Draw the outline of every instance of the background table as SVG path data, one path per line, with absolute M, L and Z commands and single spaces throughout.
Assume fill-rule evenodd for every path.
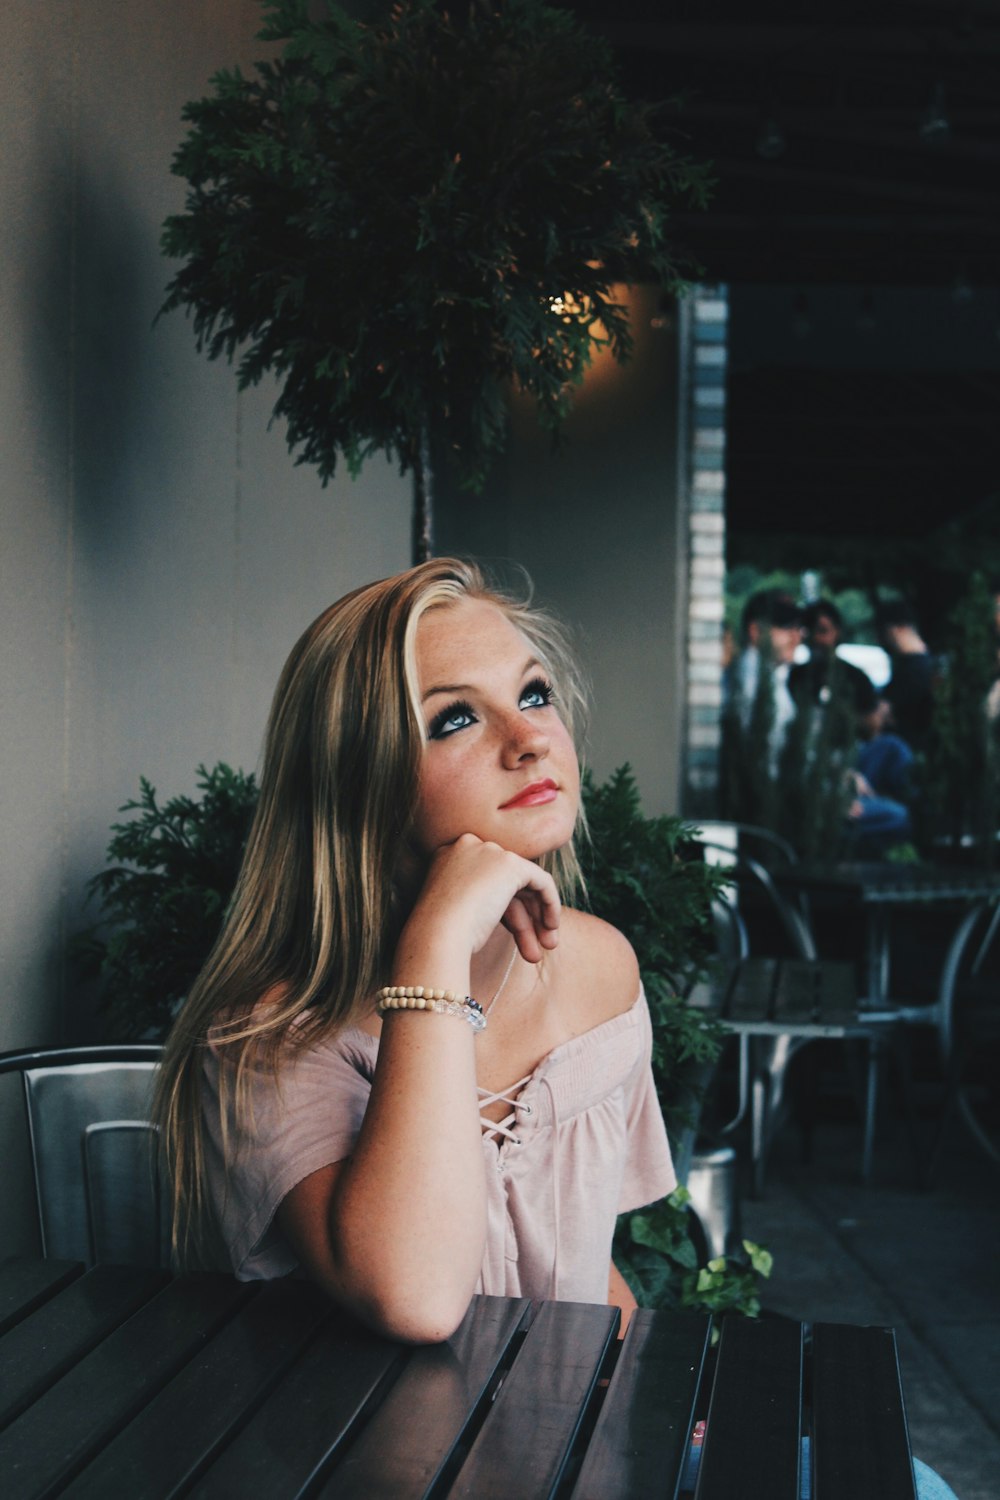
M 349 1500 L 458 1500 L 637 1500 L 676 1497 L 694 1421 L 707 1418 L 697 1500 L 799 1500 L 800 1434 L 810 1430 L 817 1492 L 828 1500 L 914 1500 L 913 1477 L 893 1331 L 824 1324 L 805 1339 L 803 1326 L 784 1320 L 727 1319 L 717 1351 L 704 1318 L 641 1310 L 619 1344 L 617 1311 L 603 1306 L 478 1297 L 452 1340 L 438 1346 L 406 1347 L 375 1336 L 341 1314 L 312 1285 L 294 1280 L 249 1286 L 215 1275 L 178 1277 L 139 1268 L 100 1266 L 88 1273 L 66 1262 L 18 1261 L 0 1267 L 0 1481 L 5 1500 L 51 1496 L 160 1500 L 168 1496 Z
M 953 907 L 962 912 L 973 906 L 1000 901 L 1000 872 L 924 863 L 910 865 L 882 862 L 836 863 L 806 862 L 781 866 L 771 871 L 775 880 L 783 889 L 810 896 L 834 896 L 862 907 L 866 916 L 866 971 L 865 1002 L 878 1011 L 891 1003 L 890 948 L 892 911 L 909 907 Z

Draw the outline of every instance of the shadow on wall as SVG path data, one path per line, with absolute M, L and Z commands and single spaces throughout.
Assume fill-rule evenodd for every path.
M 52 936 L 45 966 L 62 1001 L 55 1007 L 61 1034 L 81 1001 L 73 975 L 65 973 L 65 938 L 94 915 L 83 903 L 83 884 L 100 861 L 108 821 L 102 806 L 99 829 L 91 827 L 100 760 L 122 734 L 114 714 L 135 711 L 119 660 L 137 650 L 128 610 L 144 609 L 142 569 L 136 584 L 137 561 L 150 551 L 151 476 L 168 492 L 178 449 L 167 440 L 171 413 L 163 410 L 164 350 L 151 331 L 164 280 L 155 227 L 139 199 L 140 184 L 119 143 L 80 131 L 74 144 L 66 124 L 50 119 L 29 144 L 31 190 L 22 261 L 24 436 L 38 478 L 23 523 L 32 529 L 34 550 L 54 557 L 49 577 L 59 593 L 37 604 L 63 615 L 62 660 L 46 667 L 54 691 L 60 677 L 65 759 L 62 772 L 53 764 L 40 786 L 64 841 L 60 878 L 48 880 L 40 894 L 39 930 Z M 108 680 L 125 683 L 119 706 L 101 696 Z M 41 76 L 42 97 L 52 97 L 58 81 Z M 131 783 L 111 793 L 114 807 L 132 790 Z M 63 802 L 62 821 L 53 808 Z
M 110 575 L 117 558 L 128 554 L 139 517 L 132 488 L 143 472 L 160 471 L 170 457 L 155 413 L 152 363 L 157 354 L 151 332 L 162 276 L 153 281 L 143 272 L 158 251 L 147 224 L 135 208 L 133 191 L 113 149 L 79 139 L 74 150 L 65 130 L 50 135 L 47 159 L 40 159 L 35 177 L 38 184 L 26 348 L 27 376 L 35 393 L 38 452 L 59 455 L 71 509 L 75 559 L 101 574 Z

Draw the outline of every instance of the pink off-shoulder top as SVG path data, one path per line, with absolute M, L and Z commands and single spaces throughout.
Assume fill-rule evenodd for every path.
M 553 1049 L 529 1075 L 498 1095 L 483 1095 L 482 1104 L 501 1097 L 511 1106 L 501 1125 L 482 1120 L 488 1207 L 486 1249 L 478 1292 L 606 1303 L 612 1237 L 617 1214 L 657 1200 L 672 1190 L 676 1181 L 650 1066 L 652 1031 L 643 991 L 630 1009 Z M 252 1136 L 239 1138 L 230 1128 L 230 1161 L 223 1163 L 216 1055 L 209 1049 L 205 1063 L 208 1186 L 235 1275 L 244 1280 L 276 1278 L 297 1270 L 295 1259 L 274 1218 L 285 1194 L 312 1172 L 350 1156 L 365 1113 L 378 1054 L 378 1038 L 352 1027 L 294 1058 L 281 1069 L 279 1082 L 264 1070 L 251 1074 Z M 424 1128 L 434 1129 L 432 1102 Z

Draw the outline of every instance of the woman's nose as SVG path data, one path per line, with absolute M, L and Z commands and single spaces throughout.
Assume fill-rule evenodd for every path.
M 541 759 L 548 753 L 550 742 L 548 733 L 535 717 L 529 713 L 519 712 L 510 716 L 504 725 L 503 758 L 505 765 L 515 766 L 527 759 Z

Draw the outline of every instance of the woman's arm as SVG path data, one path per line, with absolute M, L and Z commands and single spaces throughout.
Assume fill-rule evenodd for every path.
M 279 1223 L 303 1267 L 339 1300 L 380 1331 L 415 1343 L 449 1338 L 466 1311 L 483 1263 L 486 1217 L 485 1170 L 476 1092 L 475 1031 L 462 1019 L 416 1011 L 394 1011 L 384 1017 L 371 1096 L 353 1157 L 312 1174 L 287 1195 L 278 1212 Z M 512 931 L 523 958 L 536 963 L 558 941 L 559 901 L 552 878 L 531 862 L 468 835 L 438 852 L 397 947 L 392 983 L 421 984 L 469 994 L 471 961 L 501 920 Z

